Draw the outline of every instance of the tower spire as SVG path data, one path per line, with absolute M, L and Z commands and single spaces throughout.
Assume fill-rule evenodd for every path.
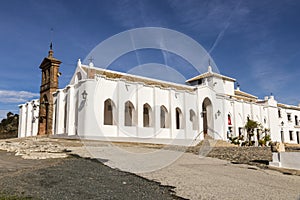
M 237 90 L 240 91 L 240 85 L 237 81 L 236 86 L 237 84 Z
M 58 86 L 59 86 L 59 82 L 58 78 L 60 74 L 59 70 L 59 66 L 61 63 L 61 61 L 53 57 L 53 44 L 51 40 L 49 48 L 48 57 L 44 58 L 42 62 L 39 67 L 41 69 L 42 73 L 42 79 L 40 89 L 40 97 L 39 118 L 38 135 L 52 134 L 53 132 L 53 118 L 54 100 L 53 93 L 57 92 Z
M 211 61 L 209 57 L 208 64 L 208 72 L 211 73 L 212 73 Z
M 48 53 L 48 58 L 53 58 L 53 48 L 52 50 L 53 46 L 52 41 L 50 44 L 50 49 Z

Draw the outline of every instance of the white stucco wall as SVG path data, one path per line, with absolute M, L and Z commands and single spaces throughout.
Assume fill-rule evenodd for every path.
M 300 136 L 296 133 L 300 133 L 300 125 L 299 121 L 300 115 L 300 111 L 286 108 L 280 108 L 281 112 L 281 118 L 278 119 L 278 127 L 280 127 L 279 129 L 283 131 L 284 135 L 284 142 L 293 143 L 295 144 L 299 142 L 300 138 L 299 138 Z M 298 116 L 298 125 L 296 125 L 295 118 L 295 116 Z M 291 120 L 288 120 L 288 116 L 287 118 L 288 113 L 291 117 Z M 290 131 L 292 131 L 292 138 L 290 138 Z M 281 124 L 283 121 L 283 127 L 282 124 Z M 277 138 L 280 139 L 280 136 Z M 298 136 L 299 139 L 297 139 Z M 280 141 L 279 139 L 278 141 Z
M 172 140 L 182 140 L 203 139 L 203 122 L 202 107 L 204 99 L 208 99 L 211 102 L 210 111 L 207 115 L 210 120 L 208 133 L 213 138 L 218 139 L 227 140 L 228 120 L 228 114 L 230 114 L 232 124 L 230 127 L 234 136 L 238 136 L 240 128 L 246 137 L 246 131 L 243 129 L 247 121 L 248 117 L 262 124 L 264 128 L 270 128 L 272 141 L 281 141 L 281 129 L 284 133 L 284 142 L 297 143 L 297 134 L 300 130 L 300 126 L 295 126 L 295 114 L 300 120 L 300 110 L 286 108 L 280 108 L 282 112 L 282 118 L 278 118 L 278 109 L 277 102 L 274 97 L 270 97 L 264 101 L 256 103 L 236 99 L 230 95 L 234 95 L 234 81 L 230 81 L 219 77 L 214 77 L 204 78 L 204 83 L 190 87 L 193 91 L 182 89 L 166 88 L 162 88 L 155 85 L 148 85 L 144 83 L 127 81 L 121 78 L 108 78 L 101 75 L 96 75 L 95 78 L 88 79 L 85 71 L 79 63 L 70 84 L 63 89 L 59 89 L 54 95 L 55 109 L 53 113 L 53 132 L 58 135 L 62 134 L 70 136 L 76 135 L 80 137 L 94 139 L 110 139 L 115 138 L 119 140 L 133 141 L 133 138 L 145 141 L 155 139 L 160 142 L 167 139 Z M 34 121 L 32 119 L 38 115 L 38 109 L 33 111 L 33 104 L 38 103 L 35 101 L 20 106 L 19 137 L 31 136 L 37 134 L 38 124 L 38 119 Z M 113 125 L 104 125 L 104 103 L 109 98 L 113 103 Z M 133 126 L 125 126 L 125 102 L 131 101 L 135 111 Z M 151 123 L 150 127 L 143 127 L 143 104 L 148 104 L 152 110 L 151 115 Z M 160 128 L 160 107 L 163 106 L 168 110 L 169 124 L 169 128 Z M 176 129 L 176 108 L 180 109 L 181 113 L 180 129 Z M 193 130 L 193 123 L 190 117 L 190 109 L 195 113 L 196 126 Z M 293 140 L 290 140 L 289 131 L 293 131 Z M 291 114 L 291 121 L 287 121 L 287 113 Z M 280 124 L 284 121 L 284 127 Z
M 77 132 L 79 136 L 87 138 L 115 137 L 124 138 L 141 138 L 145 139 L 149 138 L 166 139 L 190 139 L 195 138 L 198 134 L 200 126 L 196 92 L 180 91 L 173 89 L 164 89 L 154 86 L 148 86 L 141 83 L 136 83 L 130 82 L 120 79 L 111 79 L 99 76 L 96 79 L 82 80 L 73 86 L 69 85 L 64 90 L 60 90 L 56 96 L 59 113 L 54 115 L 59 118 L 64 118 L 64 106 L 60 106 L 62 105 L 67 96 L 67 134 L 72 135 L 69 130 L 73 128 L 71 124 L 76 124 L 74 115 L 78 112 L 78 119 Z M 116 107 L 114 118 L 116 125 L 104 125 L 104 101 L 110 98 Z M 130 101 L 134 106 L 136 115 L 133 126 L 125 126 L 125 102 Z M 147 103 L 151 107 L 152 113 L 151 118 L 153 124 L 149 127 L 143 127 L 143 105 Z M 160 128 L 160 106 L 165 106 L 168 111 L 169 121 L 169 128 Z M 180 109 L 182 113 L 181 123 L 182 129 L 176 129 L 176 108 Z M 196 116 L 197 130 L 193 130 L 193 124 L 190 120 L 190 110 L 193 110 Z M 58 123 L 55 134 L 60 134 L 59 130 L 62 130 L 62 123 Z M 81 94 L 85 91 L 87 94 L 87 100 L 83 99 Z M 78 95 L 78 106 L 76 106 L 76 99 Z M 65 121 L 61 119 L 60 122 Z
M 33 100 L 31 101 L 21 105 L 19 105 L 19 122 L 18 133 L 18 137 L 25 137 L 36 136 L 38 131 L 38 124 L 39 104 L 39 100 Z

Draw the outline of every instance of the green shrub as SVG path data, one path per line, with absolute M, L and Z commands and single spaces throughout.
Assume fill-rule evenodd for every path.
M 265 146 L 266 145 L 266 141 L 263 139 L 262 139 L 258 141 L 258 144 L 261 146 Z

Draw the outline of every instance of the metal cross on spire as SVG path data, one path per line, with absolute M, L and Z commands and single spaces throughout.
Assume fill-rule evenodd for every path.
M 92 56 L 88 59 L 91 64 L 94 60 L 94 59 Z
M 52 27 L 50 30 L 50 50 L 54 49 L 53 48 L 53 34 L 54 30 Z
M 51 31 L 50 38 L 50 49 L 48 53 L 48 57 L 51 58 L 53 57 L 53 45 L 52 38 L 53 32 L 53 28 L 51 28 L 50 31 Z

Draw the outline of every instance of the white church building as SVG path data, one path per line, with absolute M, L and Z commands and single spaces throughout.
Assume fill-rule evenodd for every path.
M 92 63 L 84 66 L 79 60 L 72 79 L 65 88 L 48 91 L 47 83 L 42 81 L 47 81 L 47 71 L 52 82 L 51 76 L 56 77 L 58 60 L 54 59 L 50 49 L 49 56 L 41 63 L 42 75 L 41 96 L 40 100 L 33 100 L 24 104 L 20 105 L 19 137 L 37 136 L 44 125 L 47 134 L 65 137 L 77 137 L 86 139 L 156 143 L 168 143 L 186 145 L 196 144 L 195 141 L 203 140 L 206 135 L 214 139 L 227 141 L 229 136 L 244 136 L 245 140 L 247 136 L 245 125 L 248 119 L 259 122 L 264 128 L 269 129 L 271 140 L 287 143 L 300 143 L 300 107 L 278 103 L 273 95 L 266 97 L 262 100 L 235 87 L 235 79 L 214 72 L 210 66 L 206 72 L 186 81 L 186 84 L 178 84 L 94 67 Z M 255 133 L 253 141 L 263 137 L 265 133 L 258 129 Z M 50 93 L 50 97 L 42 94 L 46 90 Z M 47 62 L 51 63 L 48 68 Z M 40 110 L 46 108 L 45 112 Z

